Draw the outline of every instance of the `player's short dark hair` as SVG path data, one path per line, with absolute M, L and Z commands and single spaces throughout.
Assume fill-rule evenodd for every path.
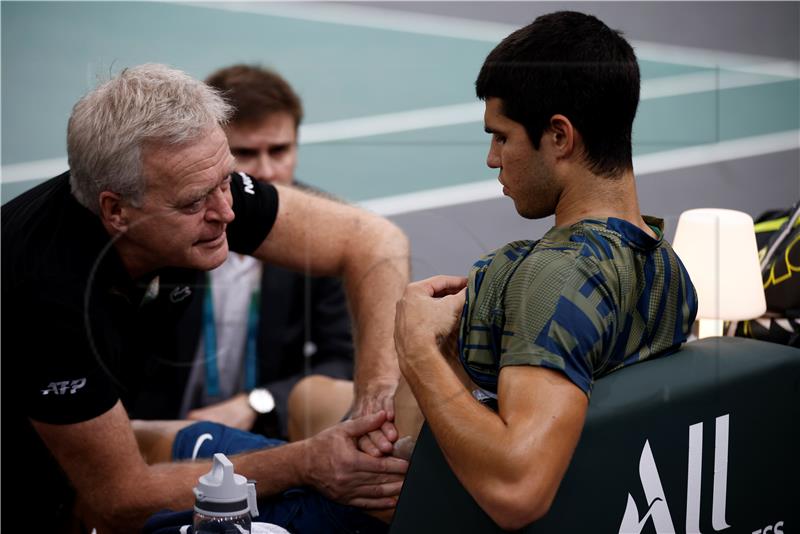
M 541 16 L 529 25 L 510 34 L 487 56 L 476 81 L 476 93 L 481 100 L 496 96 L 502 100 L 504 115 L 524 126 L 535 148 L 539 148 L 540 139 L 553 115 L 562 114 L 570 120 L 582 136 L 586 160 L 593 173 L 615 177 L 632 166 L 631 140 L 632 126 L 639 100 L 640 76 L 638 64 L 633 49 L 620 32 L 612 30 L 594 16 L 568 11 L 562 11 Z

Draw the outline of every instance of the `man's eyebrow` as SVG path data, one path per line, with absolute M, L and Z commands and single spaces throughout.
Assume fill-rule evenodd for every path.
M 213 190 L 221 185 L 224 180 L 228 178 L 231 174 L 235 172 L 235 159 L 229 167 L 229 171 L 221 177 L 218 183 L 211 187 L 202 190 L 198 190 L 186 195 L 186 197 L 180 202 L 186 203 L 190 203 L 203 198 L 210 194 Z
M 488 134 L 494 134 L 495 132 L 494 130 L 487 125 L 485 125 L 484 128 L 484 132 Z

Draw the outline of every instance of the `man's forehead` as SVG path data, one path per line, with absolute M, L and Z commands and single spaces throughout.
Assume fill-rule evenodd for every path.
M 177 146 L 166 143 L 150 142 L 142 152 L 143 169 L 148 189 L 194 190 L 213 187 L 215 183 L 235 170 L 235 160 L 231 154 L 225 135 L 215 136 L 212 131 L 212 138 L 203 138 Z
M 266 116 L 258 121 L 250 122 L 241 122 L 229 124 L 226 131 L 230 142 L 234 145 L 250 141 L 290 142 L 296 139 L 297 135 L 297 129 L 293 117 L 285 112 L 277 112 Z
M 486 114 L 488 114 L 504 116 L 504 103 L 502 99 L 498 97 L 487 97 L 484 102 L 485 106 L 485 110 Z
M 486 129 L 489 130 L 498 128 L 512 120 L 504 114 L 502 99 L 495 97 L 490 97 L 485 100 L 484 123 Z

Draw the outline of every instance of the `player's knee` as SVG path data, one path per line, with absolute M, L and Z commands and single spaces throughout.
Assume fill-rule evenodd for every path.
M 289 408 L 293 406 L 299 408 L 320 395 L 324 391 L 331 387 L 332 379 L 326 376 L 320 375 L 310 375 L 298 381 L 292 389 L 288 398 Z

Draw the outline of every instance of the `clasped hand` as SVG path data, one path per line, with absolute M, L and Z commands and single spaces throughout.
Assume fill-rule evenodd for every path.
M 380 428 L 388 419 L 385 411 L 374 413 L 340 423 L 305 441 L 305 471 L 307 483 L 313 486 L 328 498 L 341 503 L 367 509 L 387 509 L 395 506 L 408 465 L 407 461 L 390 456 L 375 457 L 359 450 L 356 443 L 357 439 Z

